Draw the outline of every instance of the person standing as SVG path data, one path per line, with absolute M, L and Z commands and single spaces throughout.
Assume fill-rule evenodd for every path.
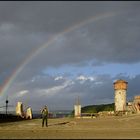
M 44 123 L 46 124 L 46 127 L 48 127 L 48 109 L 46 105 L 41 111 L 42 114 L 42 127 L 44 127 Z M 46 122 L 46 123 L 45 122 Z

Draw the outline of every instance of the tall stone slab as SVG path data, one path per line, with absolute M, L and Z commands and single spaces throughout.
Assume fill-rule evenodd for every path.
M 23 118 L 24 116 L 23 106 L 22 102 L 17 102 L 16 109 L 16 115 L 19 116 Z
M 32 119 L 32 110 L 29 106 L 29 108 L 27 108 L 26 115 L 26 119 Z
M 81 116 L 81 108 L 79 96 L 78 97 L 76 100 L 76 102 L 74 106 L 74 117 L 76 118 L 80 118 Z
M 81 117 L 81 105 L 74 105 L 74 116 L 77 118 Z

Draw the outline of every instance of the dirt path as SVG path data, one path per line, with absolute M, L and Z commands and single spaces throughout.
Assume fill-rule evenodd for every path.
M 132 115 L 134 116 L 114 117 L 101 118 L 87 119 L 78 119 L 68 118 L 54 119 L 50 119 L 48 120 L 49 126 L 47 127 L 42 128 L 41 125 L 41 119 L 37 119 L 25 121 L 8 123 L 4 123 L 0 124 L 0 138 L 8 138 L 12 139 L 21 138 L 25 138 L 23 139 L 29 138 L 40 139 L 38 138 L 53 139 L 51 138 L 59 139 L 63 138 L 64 139 L 85 139 L 92 138 L 92 139 L 96 138 L 111 139 L 115 138 L 119 139 L 124 138 L 129 138 L 133 139 L 136 138 L 140 138 L 140 115 Z

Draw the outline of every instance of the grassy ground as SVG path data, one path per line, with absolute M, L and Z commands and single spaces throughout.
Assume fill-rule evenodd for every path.
M 48 123 L 49 125 L 50 126 L 41 128 L 41 119 L 28 120 L 19 122 L 4 123 L 0 124 L 0 139 L 4 138 L 9 139 L 14 139 L 18 138 L 23 139 L 29 138 L 38 139 L 42 138 L 49 139 L 92 139 L 96 138 L 96 139 L 100 138 L 105 139 L 129 139 L 140 138 L 140 115 L 133 115 L 131 116 L 122 116 L 124 117 L 118 116 L 114 117 L 98 118 L 86 119 L 88 118 L 82 119 L 67 118 L 55 119 L 48 119 Z

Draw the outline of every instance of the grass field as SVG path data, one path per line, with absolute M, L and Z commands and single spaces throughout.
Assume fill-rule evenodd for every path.
M 1 123 L 0 126 L 0 139 L 17 139 L 21 138 L 25 139 L 27 138 L 38 139 L 42 138 L 49 139 L 92 139 L 96 138 L 96 139 L 100 138 L 105 139 L 135 139 L 140 139 L 140 115 L 132 115 L 130 116 L 126 116 L 120 117 L 122 116 L 117 116 L 101 118 L 87 118 L 83 119 L 83 118 L 79 119 L 69 118 L 49 119 L 48 120 L 48 127 L 41 127 L 41 119 L 36 119 L 17 122 L 5 123 Z

